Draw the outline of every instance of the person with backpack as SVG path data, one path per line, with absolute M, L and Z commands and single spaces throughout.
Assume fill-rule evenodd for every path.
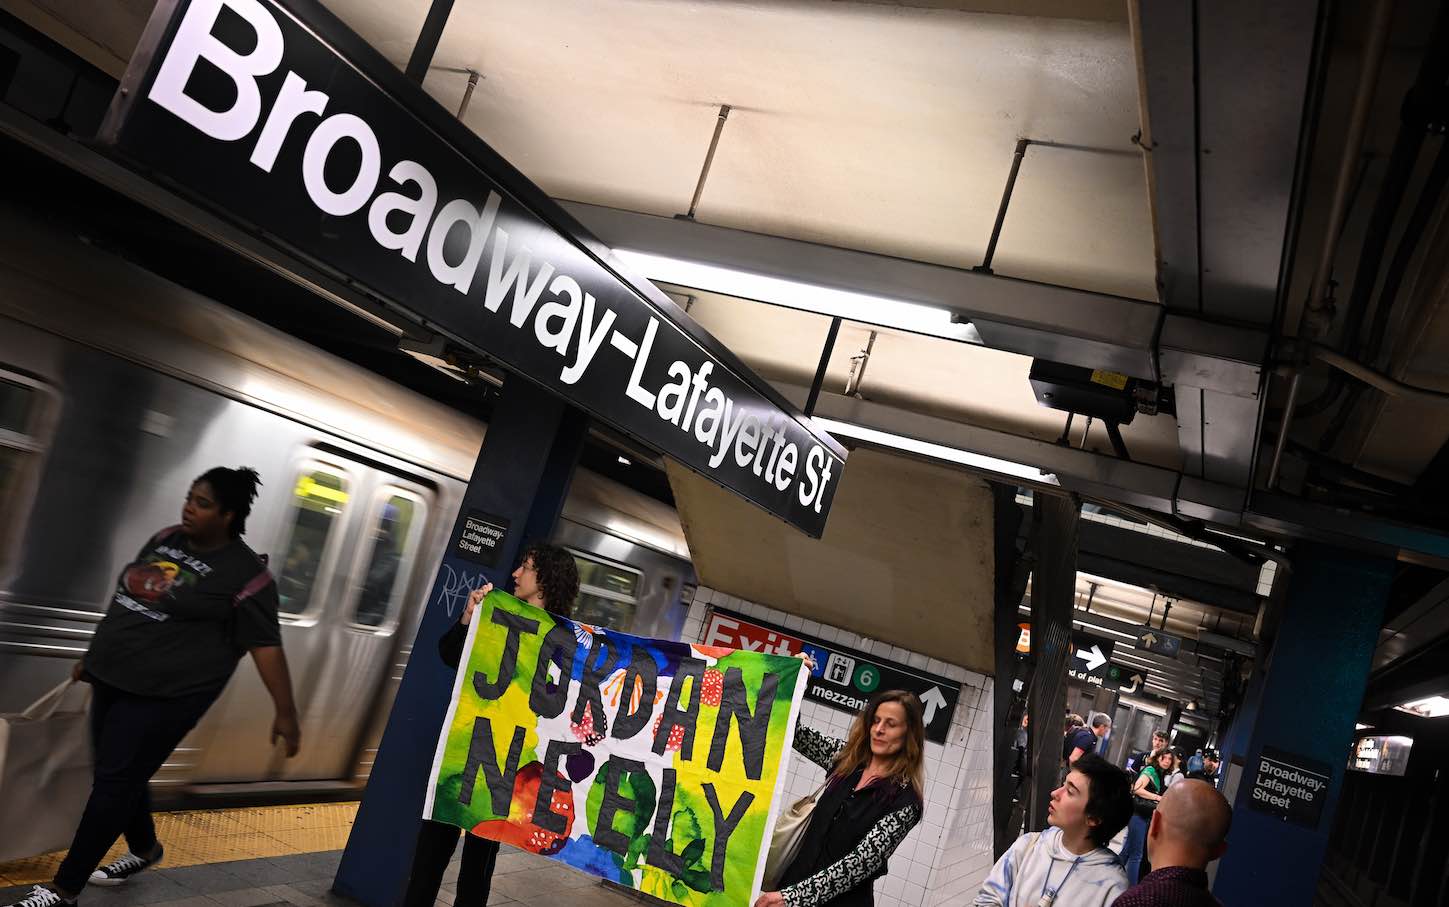
M 181 523 L 154 534 L 120 573 L 107 610 L 83 659 L 74 666 L 72 678 L 92 685 L 91 726 L 95 759 L 93 787 L 70 848 L 50 886 L 39 886 L 12 907 L 71 907 L 87 884 L 114 886 L 159 863 L 165 854 L 150 813 L 149 780 L 222 692 L 242 656 L 250 654 L 275 706 L 271 742 L 284 741 L 288 758 L 299 752 L 301 734 L 279 628 L 277 587 L 265 563 L 242 539 L 260 481 L 254 469 L 216 467 L 194 480 L 183 504 Z M 112 844 L 124 834 L 129 851 L 104 867 L 99 865 Z
M 1084 753 L 1072 765 L 1065 782 L 1051 794 L 1047 830 L 1021 835 L 996 863 L 972 903 L 975 907 L 1037 907 L 1043 903 L 1057 907 L 1107 907 L 1129 887 L 1127 877 L 1107 843 L 1127 824 L 1132 808 L 1127 780 L 1122 771 L 1095 753 Z
M 1121 854 L 1121 860 L 1133 886 L 1140 880 L 1144 863 L 1146 834 L 1153 813 L 1168 787 L 1168 777 L 1176 760 L 1170 749 L 1165 748 L 1153 753 L 1132 787 L 1133 809 L 1126 839 Z

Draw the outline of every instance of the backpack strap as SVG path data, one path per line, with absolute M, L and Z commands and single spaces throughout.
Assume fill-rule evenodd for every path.
M 273 576 L 268 568 L 268 556 L 264 554 L 257 554 L 256 557 L 262 569 L 240 589 L 234 598 L 233 603 L 234 607 L 240 606 L 242 602 L 258 593 L 268 585 L 274 582 Z
M 153 546 L 183 529 L 179 523 L 165 528 L 156 533 L 147 543 L 148 548 Z

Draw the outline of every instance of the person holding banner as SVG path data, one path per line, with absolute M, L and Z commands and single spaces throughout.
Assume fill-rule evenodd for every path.
M 904 691 L 884 691 L 876 694 L 857 718 L 844 742 L 797 725 L 793 748 L 827 771 L 827 780 L 816 802 L 797 854 L 780 876 L 780 890 L 760 894 L 753 907 L 863 907 L 873 904 L 873 882 L 888 872 L 887 859 L 923 816 L 924 734 L 923 707 L 917 695 Z
M 574 558 L 566 549 L 543 543 L 534 543 L 526 548 L 519 566 L 512 575 L 515 597 L 558 616 L 567 617 L 578 594 L 580 579 Z M 443 876 L 456 846 L 460 827 L 424 818 L 419 831 L 403 907 L 434 907 Z M 486 907 L 499 846 L 498 842 L 472 834 L 465 834 L 454 907 Z M 477 607 L 494 587 L 490 582 L 470 594 L 460 619 L 439 639 L 439 654 L 444 663 L 456 670 L 461 661 L 470 623 Z

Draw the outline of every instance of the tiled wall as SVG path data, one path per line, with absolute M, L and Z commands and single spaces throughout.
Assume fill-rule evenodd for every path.
M 701 641 L 709 608 L 713 605 L 959 681 L 960 697 L 946 745 L 926 743 L 926 806 L 924 816 L 891 858 L 889 874 L 876 882 L 876 903 L 882 907 L 929 907 L 970 902 L 991 866 L 991 742 L 990 715 L 993 684 L 992 678 L 835 627 L 824 625 L 700 586 L 683 627 L 683 639 Z M 843 739 L 854 716 L 809 700 L 802 704 L 800 721 L 810 727 Z M 820 769 L 794 753 L 787 766 L 786 802 L 814 793 L 824 779 Z

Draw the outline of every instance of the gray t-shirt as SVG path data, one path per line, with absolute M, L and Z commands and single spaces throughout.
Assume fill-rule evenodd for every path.
M 252 648 L 281 645 L 276 585 L 263 560 L 238 538 L 214 551 L 194 551 L 178 527 L 158 532 L 141 550 L 136 559 L 122 570 L 108 612 L 99 625 L 83 664 L 86 672 L 100 681 L 132 694 L 171 699 L 206 692 L 220 693 L 243 655 Z

